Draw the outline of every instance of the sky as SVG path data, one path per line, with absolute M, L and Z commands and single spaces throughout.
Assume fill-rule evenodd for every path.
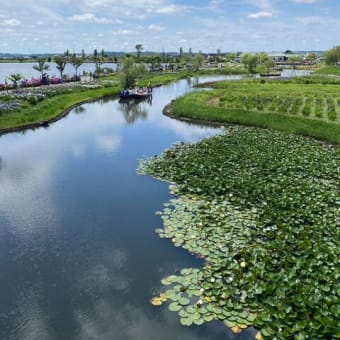
M 165 52 L 178 52 L 181 47 L 185 53 L 190 49 L 194 52 L 213 53 L 220 52 L 286 51 L 310 51 L 327 50 L 340 44 L 340 0 L 165 0 L 11 0 L 0 3 L 0 53 L 22 53 L 26 54 L 75 52 L 93 53 L 94 49 L 107 51 L 126 52 L 136 51 L 135 46 L 141 44 L 144 51 Z

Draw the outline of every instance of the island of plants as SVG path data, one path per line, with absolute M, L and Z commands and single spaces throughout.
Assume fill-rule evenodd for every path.
M 177 99 L 164 112 L 178 118 L 186 118 L 221 123 L 236 123 L 277 129 L 312 136 L 340 144 L 340 80 L 336 78 L 324 77 L 305 77 L 288 79 L 268 80 L 261 79 L 217 82 L 211 85 L 215 90 L 194 92 Z
M 153 306 L 167 303 L 170 311 L 177 312 L 182 325 L 198 325 L 214 320 L 221 320 L 237 334 L 251 325 L 257 330 L 256 339 L 327 339 L 340 337 L 338 324 L 340 313 L 339 265 L 340 261 L 339 223 L 340 151 L 337 147 L 297 135 L 251 127 L 227 127 L 222 134 L 191 144 L 178 143 L 160 155 L 141 161 L 138 173 L 148 174 L 171 183 L 170 189 L 177 197 L 166 204 L 161 214 L 164 226 L 156 230 L 161 238 L 171 239 L 175 246 L 183 248 L 205 260 L 203 268 L 184 268 L 179 272 L 172 273 L 163 279 L 160 294 L 150 299 Z

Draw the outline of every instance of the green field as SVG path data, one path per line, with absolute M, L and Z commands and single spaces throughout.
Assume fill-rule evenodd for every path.
M 201 120 L 213 121 L 221 123 L 225 122 L 259 126 L 307 135 L 331 141 L 340 144 L 340 80 L 324 78 L 315 78 L 311 77 L 288 80 L 269 80 L 259 79 L 255 80 L 225 81 L 213 84 L 214 90 L 197 92 L 187 95 L 176 100 L 171 107 L 171 114 L 178 116 L 183 116 Z

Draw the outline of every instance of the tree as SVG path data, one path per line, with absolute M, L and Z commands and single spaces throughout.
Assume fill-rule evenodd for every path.
M 250 73 L 254 73 L 258 62 L 258 56 L 254 54 L 244 54 L 242 57 L 242 61 L 245 67 Z
M 128 88 L 136 86 L 136 83 L 138 79 L 142 74 L 146 72 L 146 68 L 145 68 L 144 64 L 136 64 L 133 57 L 125 57 L 123 62 L 122 69 L 119 75 L 120 82 L 123 89 L 128 89 Z
M 293 56 L 289 58 L 289 63 L 290 61 L 293 65 L 293 69 L 296 69 L 296 66 L 297 64 L 301 64 L 302 60 L 302 56 L 298 56 L 297 55 Z
M 195 55 L 193 59 L 193 66 L 195 71 L 199 70 L 199 69 L 203 62 L 204 58 L 202 54 L 200 53 L 199 53 Z
M 21 74 L 17 73 L 12 73 L 14 74 L 9 74 L 11 75 L 7 78 L 13 83 L 13 88 L 17 88 L 17 84 L 19 80 L 20 81 L 23 77 Z
M 266 68 L 267 72 L 269 72 L 271 68 L 275 65 L 274 61 L 270 58 L 268 54 L 264 52 L 262 52 L 257 54 L 258 62 L 258 63 L 262 65 Z
M 56 64 L 56 68 L 59 70 L 60 74 L 60 78 L 63 79 L 63 72 L 65 68 L 67 63 L 66 58 L 65 56 L 56 55 L 53 59 Z
M 312 52 L 313 53 L 309 53 L 306 57 L 306 59 L 309 63 L 311 66 L 317 59 L 317 57 L 316 53 Z
M 327 65 L 336 65 L 340 63 L 340 46 L 337 46 L 325 52 L 324 55 L 325 61 Z
M 34 69 L 41 73 L 41 77 L 43 77 L 43 74 L 47 71 L 49 70 L 49 66 L 50 65 L 46 64 L 46 59 L 44 58 L 37 58 L 37 61 L 38 65 L 33 65 L 33 69 Z
M 75 54 L 74 53 L 71 57 L 71 63 L 75 70 L 75 76 L 77 76 L 77 72 L 78 68 L 82 65 L 84 61 L 82 57 L 79 57 Z
M 100 70 L 101 70 L 100 67 L 102 63 L 102 57 L 99 57 L 97 49 L 95 49 L 93 53 L 93 60 L 95 64 L 95 73 L 99 78 Z M 101 55 L 103 55 L 104 51 L 102 49 Z
M 143 49 L 143 48 L 142 44 L 137 44 L 136 43 L 135 48 L 137 52 L 137 57 L 138 61 L 140 59 L 140 55 Z

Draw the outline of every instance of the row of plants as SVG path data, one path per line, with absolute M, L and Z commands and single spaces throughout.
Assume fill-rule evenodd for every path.
M 215 89 L 208 91 L 197 91 L 176 99 L 165 112 L 175 117 L 182 117 L 218 123 L 235 123 L 258 126 L 287 131 L 320 138 L 340 143 L 340 106 L 339 85 L 327 84 L 327 78 L 323 78 L 322 83 L 315 83 L 315 78 L 311 77 L 311 83 L 305 84 L 303 79 L 287 81 L 271 80 L 263 82 L 257 79 L 253 79 L 217 82 L 209 85 Z M 329 78 L 329 82 L 334 81 Z
M 329 96 L 324 99 L 324 98 L 317 96 L 300 97 L 290 94 L 281 94 L 273 93 L 270 95 L 267 93 L 263 95 L 254 94 L 250 95 L 245 95 L 242 93 L 231 92 L 219 97 L 218 107 L 235 108 L 260 111 L 275 112 L 283 114 L 301 115 L 308 116 L 315 116 L 315 118 L 327 118 L 332 121 L 340 119 L 340 106 L 338 105 L 339 99 Z
M 339 265 L 340 251 L 339 224 L 340 149 L 313 140 L 283 132 L 241 127 L 228 127 L 224 133 L 192 144 L 177 144 L 160 155 L 141 161 L 138 173 L 148 174 L 171 183 L 170 189 L 177 197 L 166 204 L 162 212 L 163 228 L 155 229 L 161 238 L 170 239 L 177 246 L 205 259 L 203 268 L 185 268 L 164 278 L 158 295 L 150 299 L 153 305 L 167 304 L 170 311 L 177 312 L 181 323 L 186 326 L 197 325 L 214 320 L 221 320 L 237 334 L 247 327 L 254 326 L 258 331 L 256 339 L 319 339 L 340 337 L 338 322 L 340 315 Z

